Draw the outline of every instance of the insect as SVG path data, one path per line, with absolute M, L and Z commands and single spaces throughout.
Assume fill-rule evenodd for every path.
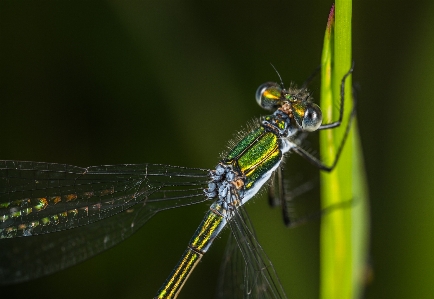
M 237 292 L 248 298 L 287 298 L 271 263 L 256 239 L 252 225 L 243 205 L 253 197 L 276 171 L 278 178 L 279 198 L 284 198 L 281 165 L 286 153 L 297 153 L 322 170 L 329 171 L 335 167 L 349 131 L 351 121 L 347 123 L 346 132 L 332 165 L 328 166 L 299 146 L 305 134 L 319 130 L 332 129 L 341 125 L 343 117 L 345 80 L 353 72 L 353 67 L 341 80 L 341 95 L 339 120 L 324 125 L 320 108 L 312 102 L 311 95 L 305 87 L 284 89 L 283 83 L 266 83 L 257 88 L 256 97 L 259 106 L 273 113 L 258 120 L 244 136 L 240 137 L 212 170 L 156 164 L 131 164 L 82 167 L 54 163 L 0 160 L 0 283 L 5 284 L 20 282 L 50 274 L 78 263 L 122 241 L 140 228 L 156 213 L 165 210 L 210 201 L 209 209 L 190 241 L 179 262 L 154 298 L 177 298 L 188 277 L 224 227 L 230 227 L 236 245 L 231 250 L 239 249 L 244 261 L 244 282 Z M 354 116 L 354 107 L 349 120 Z M 284 221 L 289 224 L 288 216 Z

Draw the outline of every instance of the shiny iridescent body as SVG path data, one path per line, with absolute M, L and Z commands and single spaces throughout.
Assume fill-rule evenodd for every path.
M 235 145 L 210 174 L 211 180 L 208 187 L 204 192 L 209 199 L 215 199 L 204 219 L 191 239 L 187 249 L 179 262 L 165 283 L 158 292 L 156 298 L 176 298 L 181 289 L 191 272 L 209 248 L 214 240 L 232 218 L 235 210 L 241 206 L 258 193 L 259 189 L 269 180 L 272 174 L 279 166 L 285 154 L 292 148 L 298 147 L 293 141 L 293 136 L 302 131 L 315 131 L 321 125 L 322 117 L 319 107 L 309 101 L 309 95 L 306 90 L 292 89 L 288 91 L 281 89 L 279 85 L 272 83 L 266 83 L 257 90 L 257 101 L 263 107 L 269 109 L 277 108 L 273 114 L 263 118 L 260 124 Z

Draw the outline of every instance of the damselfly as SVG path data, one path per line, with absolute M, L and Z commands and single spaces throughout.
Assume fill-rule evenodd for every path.
M 0 160 L 0 284 L 15 283 L 37 278 L 74 265 L 111 247 L 128 237 L 147 222 L 156 213 L 165 210 L 210 201 L 210 208 L 191 239 L 180 261 L 154 298 L 176 298 L 191 272 L 225 226 L 229 226 L 244 260 L 244 280 L 235 293 L 250 298 L 287 298 L 270 261 L 257 241 L 251 224 L 243 205 L 256 194 L 276 171 L 280 199 L 285 197 L 280 165 L 286 153 L 293 152 L 302 156 L 322 170 L 331 171 L 337 162 L 345 141 L 355 109 L 351 113 L 341 145 L 331 166 L 326 165 L 300 146 L 306 133 L 326 129 L 332 129 L 341 125 L 343 118 L 345 80 L 351 74 L 351 70 L 342 78 L 339 120 L 323 125 L 321 110 L 312 100 L 311 95 L 305 87 L 284 89 L 283 83 L 266 83 L 257 88 L 256 99 L 260 106 L 274 113 L 262 118 L 252 125 L 249 131 L 238 139 L 213 170 L 154 164 L 134 164 L 82 167 L 61 164 Z

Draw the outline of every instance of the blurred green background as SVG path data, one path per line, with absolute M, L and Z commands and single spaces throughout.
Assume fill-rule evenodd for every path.
M 202 1 L 62 1 L 0 1 L 0 158 L 57 162 L 83 166 L 105 164 L 149 162 L 208 168 L 214 167 L 232 134 L 253 118 L 265 114 L 254 102 L 254 93 L 258 85 L 278 78 L 269 63 L 274 63 L 287 85 L 291 80 L 301 84 L 319 64 L 324 32 L 331 1 L 255 1 L 245 2 L 223 1 L 208 2 Z M 434 208 L 432 176 L 434 168 L 431 115 L 434 107 L 432 84 L 434 76 L 434 1 L 355 1 L 353 8 L 353 57 L 356 64 L 353 81 L 358 87 L 358 118 L 370 191 L 372 219 L 371 238 L 371 259 L 374 277 L 366 289 L 365 298 L 430 298 L 434 292 L 433 224 Z M 34 281 L 2 288 L 0 297 L 8 298 L 152 298 L 178 260 L 207 207 L 199 205 L 158 214 L 139 232 L 114 248 L 77 266 Z M 278 209 L 269 209 L 263 195 L 248 206 L 260 240 L 275 266 L 289 298 L 317 298 L 319 281 L 318 221 L 293 229 L 284 229 Z M 179 298 L 213 298 L 226 237 L 224 235 L 207 254 L 189 280 Z M 314 170 L 309 164 L 296 157 L 291 157 L 288 167 Z

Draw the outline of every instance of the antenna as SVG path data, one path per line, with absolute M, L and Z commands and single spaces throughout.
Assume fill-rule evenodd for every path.
M 285 90 L 283 81 L 279 73 L 275 67 L 271 62 L 270 64 L 273 68 L 277 74 L 280 80 L 280 84 L 283 90 L 284 88 Z

